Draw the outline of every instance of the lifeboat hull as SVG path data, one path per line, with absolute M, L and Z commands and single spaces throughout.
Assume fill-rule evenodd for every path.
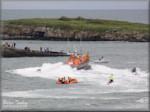
M 69 83 L 78 83 L 78 81 L 72 81 Z
M 85 55 L 79 55 L 79 53 L 77 57 L 76 55 L 76 51 L 73 55 L 71 55 L 69 59 L 66 63 L 70 65 L 72 67 L 76 67 L 77 69 L 78 70 L 83 69 L 88 67 L 89 61 L 89 53 L 88 53 Z
M 89 61 L 86 62 L 79 65 L 73 66 L 71 67 L 76 67 L 78 69 L 76 70 L 84 69 L 88 67 Z
M 67 81 L 63 83 L 61 82 L 57 82 L 57 84 L 65 84 L 74 83 L 78 83 L 78 81 L 76 80 L 72 81 L 69 82 Z
M 69 82 L 63 82 L 65 83 L 59 82 L 56 83 L 59 84 L 69 84 Z

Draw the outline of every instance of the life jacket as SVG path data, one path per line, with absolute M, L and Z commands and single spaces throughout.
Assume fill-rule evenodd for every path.
M 113 76 L 111 74 L 111 80 L 113 80 Z

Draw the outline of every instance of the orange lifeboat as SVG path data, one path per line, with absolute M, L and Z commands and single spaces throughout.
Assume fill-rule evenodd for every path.
M 69 81 L 66 81 L 62 82 L 62 79 L 61 81 L 59 77 L 57 84 L 66 84 L 73 83 L 77 83 L 79 82 L 75 79 L 72 79 L 68 77 Z
M 89 63 L 89 53 L 88 53 L 85 55 L 80 55 L 76 53 L 78 52 L 74 52 L 74 54 L 70 56 L 67 62 L 66 63 L 73 67 L 76 67 L 78 70 L 83 68 L 87 67 L 87 66 Z

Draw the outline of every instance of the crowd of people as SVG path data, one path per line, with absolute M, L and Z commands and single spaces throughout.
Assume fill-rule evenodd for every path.
M 8 48 L 6 47 L 11 48 L 9 47 L 14 48 L 16 47 L 16 43 L 15 42 L 11 44 L 7 42 L 2 41 L 2 46 L 3 44 L 4 48 Z
M 51 52 L 48 47 L 46 48 L 45 46 L 44 51 L 45 52 Z
M 16 43 L 14 41 L 12 44 L 7 42 L 2 41 L 2 46 L 5 48 L 14 48 L 15 50 L 16 46 Z M 43 52 L 43 49 L 41 46 L 40 48 L 40 52 L 42 52 L 49 53 L 47 52 L 52 52 L 52 48 L 50 51 L 48 47 L 45 47 L 44 50 Z M 30 47 L 29 46 L 25 46 L 24 49 L 25 50 L 29 50 L 30 52 Z M 63 52 L 63 50 L 60 51 Z
M 44 49 L 44 52 L 47 52 L 45 53 L 50 52 L 52 51 L 48 49 L 50 48 L 46 47 Z M 40 48 L 40 52 L 43 52 L 42 48 L 43 49 L 41 46 Z

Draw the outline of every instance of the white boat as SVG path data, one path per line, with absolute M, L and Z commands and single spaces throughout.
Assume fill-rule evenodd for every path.
M 101 59 L 99 60 L 94 61 L 94 63 L 108 63 L 110 60 Z

